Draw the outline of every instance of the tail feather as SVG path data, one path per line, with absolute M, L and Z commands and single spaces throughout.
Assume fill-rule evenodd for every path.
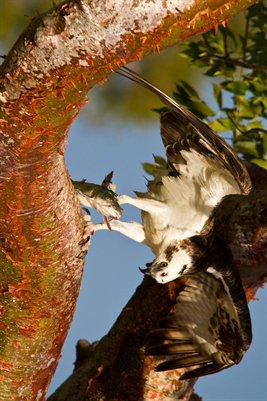
M 172 340 L 183 341 L 184 343 L 188 342 L 191 343 L 191 341 L 189 338 L 187 339 L 184 333 L 176 328 L 159 328 L 154 330 L 150 333 L 150 337 L 163 339 L 166 340 Z
M 226 365 L 218 365 L 214 363 L 212 363 L 190 370 L 186 371 L 180 378 L 182 380 L 200 377 L 200 376 L 204 376 L 216 373 L 232 365 L 224 366 Z
M 202 356 L 198 354 L 196 355 L 189 356 L 187 355 L 183 357 L 171 359 L 159 364 L 156 368 L 155 370 L 158 371 L 163 371 L 175 369 L 184 368 L 193 366 L 197 365 L 206 364 L 211 361 L 208 359 L 206 359 Z
M 196 354 L 198 351 L 197 347 L 191 343 L 180 343 L 176 342 L 174 343 L 170 343 L 158 345 L 151 346 L 147 349 L 147 353 L 150 355 L 165 355 L 182 354 L 186 353 L 186 354 L 190 353 Z

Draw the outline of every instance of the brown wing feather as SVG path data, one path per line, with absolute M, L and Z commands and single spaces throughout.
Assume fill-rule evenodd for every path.
M 162 102 L 170 108 L 172 112 L 163 112 L 161 118 L 161 134 L 166 150 L 168 159 L 173 165 L 181 162 L 180 150 L 193 148 L 200 153 L 218 160 L 225 168 L 231 172 L 238 184 L 242 193 L 247 194 L 251 188 L 250 178 L 245 166 L 237 156 L 231 147 L 206 124 L 191 112 L 185 109 L 158 88 L 127 67 L 122 67 L 116 72 L 121 75 L 135 82 L 149 90 L 158 96 Z
M 236 287 L 234 289 L 235 275 L 228 271 L 231 284 L 228 292 L 227 284 L 219 274 L 201 273 L 187 277 L 185 289 L 179 294 L 174 311 L 161 321 L 161 327 L 151 332 L 149 339 L 150 344 L 147 349 L 148 354 L 168 357 L 168 359 L 158 365 L 156 371 L 162 371 L 172 369 L 190 367 L 195 368 L 183 374 L 182 379 L 201 376 L 217 372 L 240 362 L 251 341 L 251 330 L 249 313 L 240 282 L 235 283 Z M 231 295 L 235 291 L 234 300 Z M 238 295 L 240 290 L 242 294 Z

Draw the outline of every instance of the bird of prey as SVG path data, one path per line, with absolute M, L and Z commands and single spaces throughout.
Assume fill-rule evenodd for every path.
M 227 244 L 217 234 L 213 227 L 213 213 L 226 195 L 249 194 L 251 187 L 250 179 L 245 167 L 229 145 L 207 125 L 192 113 L 185 109 L 156 87 L 128 68 L 124 67 L 117 72 L 157 95 L 170 110 L 161 113 L 161 134 L 167 157 L 167 163 L 157 162 L 153 171 L 154 179 L 148 182 L 146 193 L 137 192 L 135 197 L 120 195 L 117 199 L 119 204 L 128 203 L 142 210 L 142 223 L 110 220 L 110 228 L 150 247 L 156 258 L 142 270 L 146 275 L 150 275 L 159 283 L 163 284 L 184 276 L 186 285 L 177 298 L 177 302 L 169 316 L 161 322 L 161 327 L 150 334 L 151 345 L 147 348 L 149 354 L 166 356 L 167 360 L 158 366 L 157 370 L 164 370 L 185 367 L 195 367 L 183 375 L 183 379 L 217 372 L 239 362 L 250 345 L 252 337 L 250 317 L 246 300 L 240 277 Z M 90 227 L 95 231 L 108 228 L 105 224 L 97 224 Z

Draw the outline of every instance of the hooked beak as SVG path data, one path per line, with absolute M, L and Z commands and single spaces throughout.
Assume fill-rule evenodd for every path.
M 141 272 L 145 275 L 151 275 L 151 268 L 153 265 L 152 261 L 151 263 L 146 263 L 146 268 L 141 268 L 139 267 L 140 272 Z

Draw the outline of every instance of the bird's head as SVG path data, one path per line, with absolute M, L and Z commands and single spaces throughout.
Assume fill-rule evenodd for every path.
M 159 283 L 164 284 L 168 282 L 172 281 L 183 275 L 192 274 L 194 270 L 193 258 L 190 254 L 190 250 L 183 246 L 182 241 L 178 241 L 169 245 L 156 257 L 152 263 L 148 264 L 146 269 L 140 269 L 143 273 L 149 275 L 155 279 Z

